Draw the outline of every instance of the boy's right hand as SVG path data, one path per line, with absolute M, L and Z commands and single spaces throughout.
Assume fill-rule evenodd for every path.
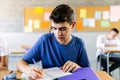
M 44 70 L 36 66 L 30 66 L 28 70 L 27 74 L 30 80 L 34 80 L 37 79 L 42 78 L 44 73 L 43 71 Z

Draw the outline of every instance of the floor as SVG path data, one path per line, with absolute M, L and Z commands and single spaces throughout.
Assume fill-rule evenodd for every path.
M 8 65 L 10 70 L 16 70 L 16 65 L 18 61 L 23 55 L 18 55 L 20 56 L 16 55 L 11 55 L 13 56 L 9 56 L 8 61 L 9 59 L 9 65 Z M 112 74 L 115 79 L 115 80 L 119 80 L 119 75 L 120 77 L 119 73 L 119 69 L 117 69 L 113 72 L 112 73 Z M 96 61 L 94 60 L 90 60 L 91 64 L 91 67 L 96 71 L 97 70 L 96 67 Z M 40 65 L 40 67 L 41 67 L 41 66 Z

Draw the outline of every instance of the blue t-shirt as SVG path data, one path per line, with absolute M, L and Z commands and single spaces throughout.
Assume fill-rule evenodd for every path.
M 90 66 L 86 51 L 86 50 L 83 43 L 81 39 L 72 35 L 72 38 L 70 42 L 66 45 L 60 44 L 56 39 L 54 35 L 55 34 L 49 33 L 48 34 L 44 34 L 44 35 L 40 37 L 33 47 L 23 56 L 23 61 L 24 59 L 27 63 L 32 64 L 33 64 L 32 58 L 33 59 L 37 62 L 41 60 L 42 62 L 43 69 L 44 68 L 56 67 L 60 67 L 63 66 L 68 60 L 69 62 L 69 60 L 74 62 L 78 64 L 79 66 L 84 67 L 88 67 Z

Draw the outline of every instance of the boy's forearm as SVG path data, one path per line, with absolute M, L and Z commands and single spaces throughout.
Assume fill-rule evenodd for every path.
M 17 67 L 17 69 L 21 72 L 27 73 L 28 67 L 29 69 L 29 64 L 22 59 L 21 58 L 18 62 Z
M 1 65 L 4 67 L 8 67 L 8 55 L 4 56 L 2 56 L 1 59 Z

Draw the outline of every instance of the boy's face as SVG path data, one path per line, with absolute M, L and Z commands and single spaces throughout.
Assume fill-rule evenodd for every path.
M 72 30 L 74 26 L 73 22 L 71 25 L 67 22 L 59 23 L 54 23 L 52 20 L 52 27 L 51 25 L 52 31 L 54 34 L 57 40 L 60 44 L 66 44 L 70 41 L 71 33 Z
M 107 38 L 110 39 L 115 39 L 116 38 L 118 34 L 116 32 L 112 31 L 111 30 L 108 34 Z

